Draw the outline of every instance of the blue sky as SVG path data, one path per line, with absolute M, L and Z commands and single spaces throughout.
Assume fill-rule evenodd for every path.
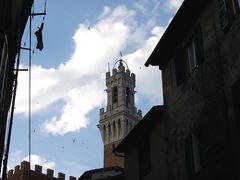
M 115 61 L 120 58 L 119 51 L 123 52 L 123 58 L 127 63 L 131 72 L 135 73 L 137 81 L 136 88 L 136 106 L 142 110 L 144 115 L 153 105 L 162 104 L 163 100 L 161 96 L 161 75 L 159 70 L 153 67 L 145 68 L 144 64 L 182 1 L 178 0 L 137 0 L 133 1 L 121 0 L 108 0 L 86 1 L 72 0 L 68 1 L 60 0 L 47 0 L 47 13 L 43 32 L 44 48 L 42 52 L 35 50 L 33 55 L 32 80 L 32 164 L 39 164 L 55 170 L 55 174 L 61 172 L 78 177 L 85 171 L 94 168 L 101 168 L 103 164 L 103 146 L 99 131 L 96 126 L 99 120 L 99 109 L 106 106 L 105 77 L 108 62 L 112 68 Z M 9 168 L 12 168 L 28 157 L 28 75 L 25 71 L 19 74 L 19 81 L 9 161 Z M 35 7 L 35 12 L 41 12 L 44 5 L 44 0 L 36 0 Z M 33 17 L 33 31 L 35 31 L 42 21 L 42 17 Z M 21 67 L 27 67 L 27 54 L 23 51 L 21 61 Z M 28 46 L 27 28 L 22 40 Z M 35 36 L 32 44 L 36 44 Z

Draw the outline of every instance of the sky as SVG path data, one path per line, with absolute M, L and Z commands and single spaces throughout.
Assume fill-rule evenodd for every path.
M 34 33 L 44 20 L 43 39 L 44 47 L 42 51 L 35 49 L 32 55 L 31 108 L 31 150 L 31 165 L 38 164 L 43 166 L 45 172 L 47 168 L 55 169 L 55 177 L 59 171 L 69 176 L 79 177 L 84 171 L 103 167 L 103 145 L 97 125 L 99 120 L 99 109 L 106 106 L 105 77 L 109 64 L 111 69 L 115 62 L 121 58 L 126 61 L 131 72 L 136 73 L 136 108 L 143 110 L 143 116 L 154 105 L 163 104 L 161 78 L 161 73 L 157 67 L 145 67 L 144 65 L 174 15 L 181 4 L 183 0 L 98 0 L 92 1 L 70 0 L 47 0 L 47 14 L 44 19 L 40 16 L 34 16 L 32 29 Z M 20 72 L 15 109 L 12 137 L 8 167 L 10 169 L 19 164 L 23 160 L 28 160 L 28 72 Z M 44 6 L 44 0 L 35 0 L 34 12 L 43 12 Z M 28 53 L 23 51 L 21 55 L 21 68 L 28 68 Z M 26 28 L 22 40 L 22 46 L 28 47 L 29 43 L 29 28 Z M 36 38 L 33 33 L 32 43 L 35 48 L 36 42 Z M 123 57 L 119 56 L 121 50 Z

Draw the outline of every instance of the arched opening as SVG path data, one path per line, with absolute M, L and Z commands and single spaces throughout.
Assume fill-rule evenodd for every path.
M 131 103 L 130 100 L 130 90 L 128 86 L 126 89 L 126 105 L 130 104 Z
M 127 132 L 126 133 L 130 132 L 129 131 L 129 123 L 127 118 L 126 123 L 126 128 Z
M 113 141 L 117 140 L 116 139 L 117 132 L 116 131 L 116 124 L 114 120 L 113 125 Z
M 116 86 L 114 86 L 112 92 L 112 101 L 113 103 L 117 103 L 118 101 L 118 90 Z
M 108 127 L 108 143 L 112 142 L 111 141 L 111 136 L 112 132 L 111 131 L 111 126 L 109 122 Z
M 131 131 L 133 127 L 132 123 L 130 123 L 129 131 Z
M 103 129 L 103 139 L 104 143 L 105 143 L 107 139 L 106 138 L 106 126 L 104 124 Z
M 118 138 L 121 138 L 121 131 L 122 131 L 120 119 L 118 121 Z

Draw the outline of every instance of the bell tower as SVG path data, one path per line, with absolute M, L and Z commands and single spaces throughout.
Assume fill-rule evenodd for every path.
M 104 108 L 100 109 L 100 120 L 98 126 L 99 127 L 104 146 L 104 167 L 119 166 L 124 168 L 124 162 L 122 157 L 116 156 L 113 152 L 113 150 L 119 143 L 130 131 L 139 121 L 142 117 L 142 112 L 135 107 L 135 103 L 134 99 L 135 91 L 134 92 L 135 84 L 135 74 L 130 72 L 126 63 L 126 62 L 121 59 L 115 63 L 113 67 L 112 74 L 109 72 L 106 73 L 106 78 L 107 106 L 105 111 Z M 117 69 L 114 67 L 118 65 Z

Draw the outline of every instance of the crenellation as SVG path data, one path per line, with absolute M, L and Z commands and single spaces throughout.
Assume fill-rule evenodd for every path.
M 42 166 L 38 165 L 35 165 L 35 172 L 41 174 L 42 172 Z
M 129 78 L 130 76 L 130 70 L 128 69 L 126 69 L 126 73 Z
M 54 175 L 54 170 L 50 169 L 47 169 L 47 176 L 49 177 L 53 177 Z
M 117 69 L 115 67 L 112 72 L 113 75 L 116 75 L 117 73 Z
M 42 172 L 43 167 L 39 165 L 35 165 L 34 170 L 31 169 L 31 179 L 46 179 L 51 180 L 65 180 L 65 174 L 60 172 L 58 174 L 58 178 L 54 177 L 54 170 L 50 169 L 48 169 L 46 170 L 46 174 Z M 25 161 L 23 161 L 22 160 L 21 165 L 17 165 L 14 169 L 9 170 L 7 174 L 8 180 L 25 179 L 27 179 L 28 174 L 30 165 L 29 162 Z M 76 180 L 76 177 L 70 176 L 69 175 L 69 180 Z M 20 177 L 21 175 L 21 179 Z
M 138 110 L 138 114 L 141 118 L 142 116 L 142 112 L 139 108 Z
M 14 171 L 14 173 L 16 173 L 20 171 L 20 165 L 16 165 L 18 166 L 15 166 Z
M 13 169 L 12 169 L 8 171 L 8 178 L 12 177 L 14 173 Z
M 58 174 L 58 180 L 65 180 L 65 174 L 60 172 Z
M 131 77 L 135 82 L 136 76 L 134 73 L 131 73 Z
M 106 78 L 110 78 L 111 75 L 110 72 L 106 72 Z
M 21 164 L 21 168 L 20 166 L 21 170 L 26 171 L 28 171 L 30 168 L 30 163 L 26 161 L 22 161 Z
M 76 180 L 76 177 L 70 176 L 69 175 L 69 180 Z
M 100 115 L 104 114 L 104 108 L 101 108 L 100 111 Z

